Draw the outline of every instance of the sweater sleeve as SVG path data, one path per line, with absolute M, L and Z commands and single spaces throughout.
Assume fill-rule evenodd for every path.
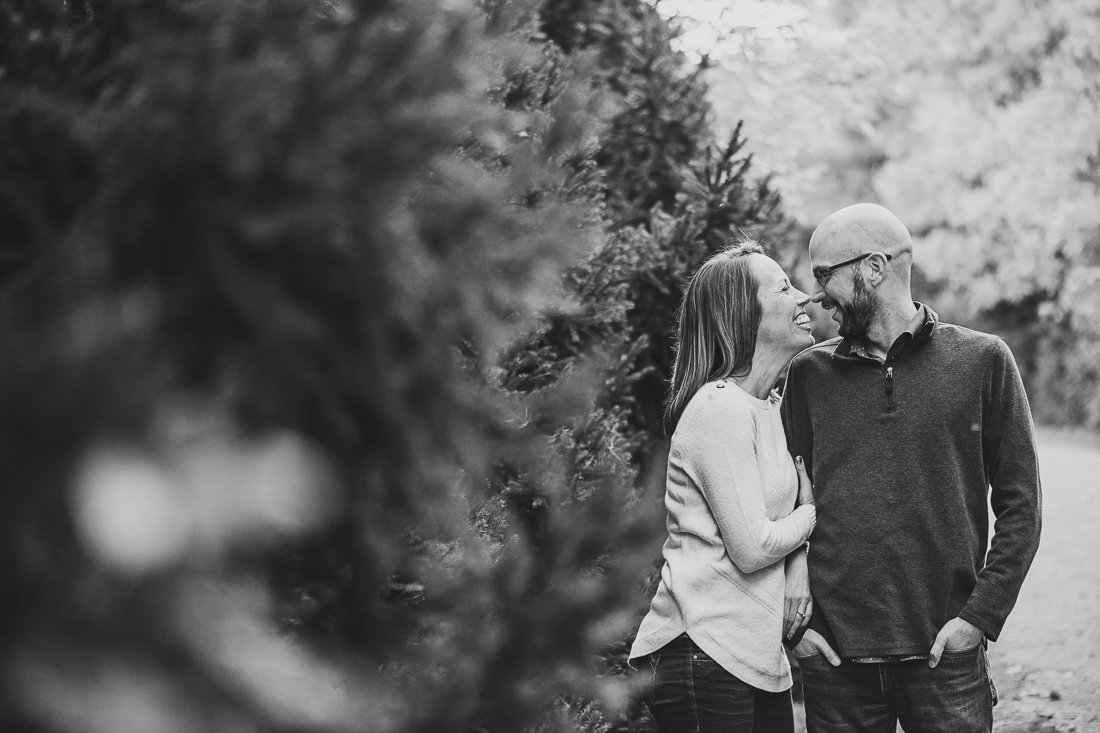
M 780 561 L 808 538 L 817 519 L 813 505 L 801 505 L 788 516 L 772 521 L 766 515 L 764 491 L 757 460 L 757 425 L 752 409 L 732 388 L 722 395 L 710 394 L 695 422 L 690 438 L 692 470 L 720 530 L 723 542 L 732 561 L 742 572 L 751 573 Z
M 782 413 L 783 423 L 789 451 L 792 456 L 802 456 L 808 476 L 813 479 L 813 430 L 804 386 L 801 379 L 801 372 L 797 358 L 789 367 L 783 390 Z
M 976 587 L 958 616 L 980 628 L 990 640 L 996 640 L 1015 601 L 1038 547 L 1041 525 L 1041 489 L 1034 435 L 1029 405 L 1017 367 L 1008 346 L 998 338 L 992 347 L 983 398 L 982 446 L 986 475 L 991 488 L 990 501 L 995 518 L 994 531 L 985 565 L 978 575 Z

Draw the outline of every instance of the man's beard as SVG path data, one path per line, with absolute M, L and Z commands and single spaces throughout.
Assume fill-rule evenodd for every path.
M 875 301 L 867 291 L 864 282 L 861 272 L 857 269 L 853 279 L 853 294 L 851 302 L 847 307 L 837 306 L 843 316 L 843 320 L 838 330 L 839 335 L 846 338 L 860 339 L 866 336 L 877 309 Z

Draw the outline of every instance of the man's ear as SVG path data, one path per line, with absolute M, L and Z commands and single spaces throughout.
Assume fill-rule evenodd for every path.
M 868 264 L 870 273 L 868 280 L 870 285 L 877 286 L 882 282 L 886 274 L 887 262 L 886 258 L 880 253 L 876 253 L 866 259 Z

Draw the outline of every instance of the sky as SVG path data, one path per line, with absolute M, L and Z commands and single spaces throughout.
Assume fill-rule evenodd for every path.
M 666 18 L 677 17 L 684 32 L 679 41 L 679 49 L 685 53 L 691 61 L 696 62 L 705 54 L 720 64 L 724 58 L 738 55 L 743 51 L 741 40 L 746 32 L 758 39 L 774 39 L 791 38 L 813 31 L 806 8 L 800 3 L 783 0 L 658 0 L 657 9 Z M 828 0 L 813 0 L 819 5 L 825 5 Z

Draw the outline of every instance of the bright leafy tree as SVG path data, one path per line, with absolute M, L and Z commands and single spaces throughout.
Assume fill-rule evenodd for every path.
M 764 106 L 762 157 L 782 172 L 781 182 L 804 207 L 810 226 L 828 211 L 858 200 L 878 200 L 899 214 L 918 238 L 917 265 L 937 306 L 946 317 L 1007 335 L 1021 364 L 1037 418 L 1045 421 L 1100 426 L 1100 377 L 1095 368 L 1100 333 L 1096 329 L 1097 242 L 1100 235 L 1100 190 L 1094 176 L 1100 136 L 1100 62 L 1094 40 L 1100 28 L 1094 4 L 1077 0 L 1051 2 L 887 3 L 853 0 L 820 7 L 810 3 L 798 32 L 777 42 L 756 39 L 749 52 L 731 61 L 743 71 L 715 82 L 716 100 L 732 103 L 782 98 L 790 104 Z

